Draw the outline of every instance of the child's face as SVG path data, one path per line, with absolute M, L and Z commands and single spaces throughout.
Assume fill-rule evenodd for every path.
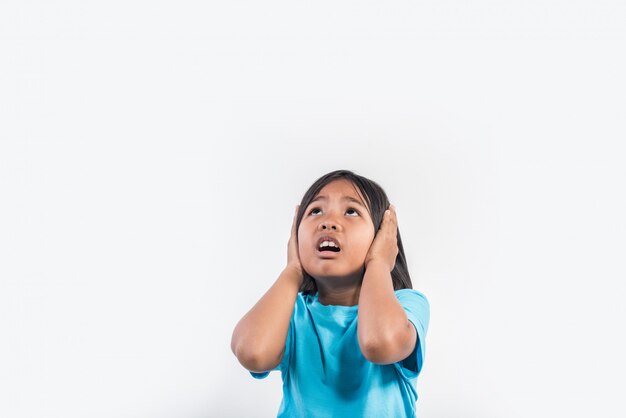
M 357 191 L 356 187 L 349 180 L 339 179 L 328 183 L 318 194 L 306 209 L 298 229 L 298 244 L 300 261 L 304 270 L 315 279 L 346 277 L 352 276 L 358 277 L 364 267 L 364 261 L 375 236 L 374 224 L 366 208 L 366 204 Z M 319 252 L 320 238 L 326 235 L 335 238 L 340 248 L 340 252 L 325 251 Z M 354 202 L 343 198 L 352 198 L 361 203 Z M 314 200 L 325 195 L 326 199 Z

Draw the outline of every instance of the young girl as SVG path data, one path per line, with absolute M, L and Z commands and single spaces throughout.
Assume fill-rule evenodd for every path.
M 257 379 L 265 378 L 272 370 L 280 370 L 283 382 L 283 398 L 277 417 L 373 417 L 415 417 L 416 381 L 423 364 L 430 311 L 428 301 L 422 293 L 413 289 L 397 224 L 395 208 L 390 205 L 385 192 L 377 183 L 347 170 L 337 170 L 322 176 L 309 189 L 296 209 L 289 242 L 287 265 L 271 288 L 238 323 L 233 332 L 231 348 L 241 364 Z

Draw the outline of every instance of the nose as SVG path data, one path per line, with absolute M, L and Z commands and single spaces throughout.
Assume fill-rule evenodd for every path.
M 330 230 L 336 231 L 342 228 L 340 220 L 336 219 L 338 215 L 333 214 L 329 211 L 328 215 L 322 217 L 324 218 L 319 219 L 318 229 L 321 231 Z
M 337 230 L 337 226 L 333 223 L 331 223 L 327 221 L 326 221 L 321 224 L 321 229 L 324 230 L 330 229 L 335 230 Z
M 337 223 L 334 221 L 330 219 L 326 219 L 321 221 L 318 227 L 322 231 L 326 230 L 330 230 L 337 231 L 339 227 Z

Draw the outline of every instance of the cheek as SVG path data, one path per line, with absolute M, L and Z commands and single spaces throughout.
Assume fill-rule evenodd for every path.
M 303 241 L 303 237 L 301 234 L 298 239 L 297 245 L 299 253 L 302 254 L 302 253 L 305 249 L 305 246 Z
M 364 244 L 365 246 L 370 247 L 375 237 L 375 232 L 372 225 L 371 229 L 369 229 L 363 232 L 361 236 L 361 240 Z
M 305 232 L 307 231 L 300 231 L 298 234 L 298 249 L 301 254 L 306 252 L 310 250 L 311 245 L 311 237 Z
M 373 241 L 374 240 L 370 239 L 368 240 L 364 240 L 364 244 L 362 248 L 363 253 L 366 254 L 368 254 L 367 253 L 371 247 L 371 245 Z
M 360 239 L 354 241 L 356 244 L 352 246 L 352 251 L 350 251 L 351 254 L 360 258 L 364 258 L 367 254 L 370 248 L 374 238 L 373 233 L 369 233 L 367 234 L 363 234 Z

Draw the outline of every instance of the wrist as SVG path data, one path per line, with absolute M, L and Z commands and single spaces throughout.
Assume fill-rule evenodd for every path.
M 294 280 L 300 284 L 303 281 L 304 273 L 301 267 L 296 265 L 288 264 L 283 271 L 288 272 L 289 276 L 293 278 Z
M 366 270 L 371 269 L 381 269 L 390 272 L 394 269 L 392 268 L 390 269 L 388 264 L 382 260 L 378 259 L 372 259 L 366 263 L 365 268 Z

